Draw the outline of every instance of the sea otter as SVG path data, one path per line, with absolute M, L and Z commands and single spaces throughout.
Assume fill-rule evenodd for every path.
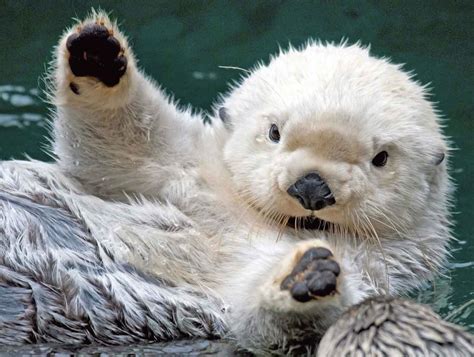
M 178 106 L 138 68 L 132 50 L 114 22 L 99 11 L 67 30 L 60 40 L 48 79 L 50 101 L 55 107 L 52 124 L 54 163 L 27 161 L 3 162 L 0 167 L 0 276 L 1 344 L 34 342 L 111 343 L 191 337 L 228 337 L 244 348 L 261 353 L 314 350 L 321 335 L 346 308 L 379 293 L 398 295 L 425 283 L 444 267 L 450 238 L 449 203 L 451 187 L 447 170 L 448 144 L 440 128 L 439 119 L 425 89 L 398 66 L 369 54 L 369 50 L 358 44 L 324 44 L 313 41 L 298 49 L 291 47 L 254 68 L 217 103 L 206 125 L 202 114 Z

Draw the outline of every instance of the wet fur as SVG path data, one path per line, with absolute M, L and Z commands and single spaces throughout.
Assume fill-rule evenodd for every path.
M 51 103 L 55 105 L 53 140 L 55 163 L 10 161 L 0 165 L 0 311 L 0 342 L 11 344 L 35 342 L 80 342 L 127 343 L 133 340 L 159 340 L 186 336 L 231 337 L 241 346 L 259 352 L 284 352 L 300 347 L 314 349 L 321 335 L 344 309 L 378 293 L 401 294 L 424 284 L 445 265 L 449 238 L 449 206 L 450 186 L 445 161 L 438 165 L 435 159 L 448 150 L 432 105 L 427 101 L 425 90 L 397 66 L 370 56 L 366 47 L 309 42 L 304 48 L 283 50 L 266 65 L 258 65 L 218 103 L 211 125 L 203 125 L 201 114 L 176 106 L 167 95 L 138 69 L 125 37 L 104 13 L 94 13 L 83 22 L 101 22 L 113 29 L 114 36 L 123 44 L 129 67 L 118 85 L 110 89 L 92 77 L 75 77 L 69 69 L 65 44 L 68 35 L 78 27 L 66 31 L 59 44 L 48 82 Z M 330 248 L 342 269 L 336 295 L 304 303 L 297 302 L 278 286 L 296 262 L 294 258 L 312 246 Z M 302 231 L 284 227 L 289 217 L 309 214 L 281 191 L 303 173 L 316 167 L 323 173 L 341 205 L 339 209 L 317 211 L 317 216 L 335 224 L 331 231 Z M 373 149 L 382 142 L 390 145 L 393 175 L 380 172 L 368 175 Z M 285 137 L 277 148 L 266 141 L 267 128 L 273 121 L 282 126 Z M 226 123 L 216 117 L 219 107 L 226 107 Z

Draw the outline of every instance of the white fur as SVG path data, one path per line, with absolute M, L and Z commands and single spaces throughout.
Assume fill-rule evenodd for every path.
M 90 234 L 122 254 L 121 258 L 139 268 L 180 284 L 189 284 L 222 299 L 228 307 L 225 317 L 232 336 L 244 347 L 261 351 L 271 346 L 283 349 L 309 336 L 316 340 L 346 307 L 377 293 L 401 294 L 431 279 L 445 263 L 449 238 L 448 203 L 450 188 L 445 162 L 436 166 L 436 156 L 448 150 L 436 113 L 423 88 L 398 66 L 369 55 L 369 50 L 358 45 L 309 43 L 301 49 L 289 48 L 254 69 L 221 100 L 230 119 L 225 125 L 215 116 L 211 125 L 203 125 L 201 115 L 179 108 L 149 79 L 138 69 L 125 39 L 104 14 L 98 13 L 83 22 L 104 21 L 122 43 L 129 61 L 126 74 L 117 86 L 109 89 L 93 78 L 73 76 L 68 66 L 65 40 L 72 30 L 66 32 L 59 45 L 51 79 L 51 100 L 57 106 L 54 121 L 54 152 L 58 161 L 47 168 L 78 180 L 83 195 L 69 203 L 91 228 Z M 291 271 L 291 257 L 308 246 L 329 246 L 342 268 L 336 296 L 302 304 L 278 288 L 283 272 Z M 335 232 L 299 231 L 283 226 L 288 216 L 303 216 L 311 214 L 285 192 L 300 175 L 316 170 L 325 178 L 336 198 L 336 205 L 314 212 L 317 217 L 336 224 Z M 130 197 L 139 197 L 129 208 L 150 216 L 166 207 L 166 218 L 172 221 L 190 223 L 175 233 L 164 232 L 160 227 L 132 225 L 131 217 L 95 202 L 114 200 L 129 202 Z M 375 168 L 370 161 L 381 149 L 389 152 L 388 164 L 382 168 Z M 268 129 L 272 123 L 278 124 L 282 140 L 275 144 L 268 139 Z M 58 186 L 55 192 L 66 200 L 72 194 Z M 80 96 L 69 90 L 69 82 L 77 83 Z

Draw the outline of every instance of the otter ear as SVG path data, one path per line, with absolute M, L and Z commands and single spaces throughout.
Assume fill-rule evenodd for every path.
M 437 166 L 441 164 L 444 160 L 445 159 L 445 155 L 444 151 L 441 151 L 436 154 L 435 154 L 433 162 L 435 166 Z
M 226 108 L 224 107 L 220 107 L 218 111 L 219 118 L 221 119 L 224 124 L 229 124 L 230 118 Z
M 431 142 L 427 143 L 428 145 L 426 154 L 428 154 L 428 162 L 429 164 L 434 166 L 438 166 L 442 164 L 446 157 L 446 154 L 448 150 L 448 147 L 444 141 L 437 138 L 433 140 L 432 138 Z
M 222 107 L 218 109 L 218 115 L 221 120 L 223 123 L 225 128 L 230 131 L 233 129 L 233 124 L 232 126 L 231 118 L 226 107 Z

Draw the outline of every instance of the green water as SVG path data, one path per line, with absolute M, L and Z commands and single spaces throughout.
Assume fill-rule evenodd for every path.
M 220 91 L 226 90 L 226 83 L 240 76 L 235 71 L 220 69 L 219 65 L 249 68 L 259 59 L 267 59 L 269 54 L 290 42 L 299 45 L 310 37 L 338 41 L 344 38 L 372 45 L 372 52 L 377 55 L 391 57 L 395 62 L 406 63 L 406 68 L 414 70 L 423 83 L 431 82 L 433 97 L 444 116 L 448 118 L 446 131 L 458 149 L 452 161 L 452 175 L 457 183 L 456 206 L 456 236 L 459 240 L 453 243 L 449 277 L 441 279 L 419 296 L 419 300 L 431 303 L 437 311 L 446 316 L 474 298 L 474 214 L 474 188 L 471 177 L 474 173 L 473 158 L 474 150 L 473 119 L 474 47 L 472 43 L 474 8 L 472 1 L 432 2 L 397 1 L 385 2 L 344 2 L 343 6 L 333 2 L 279 1 L 47 1 L 0 1 L 0 159 L 23 159 L 25 154 L 40 160 L 49 160 L 43 149 L 47 144 L 47 108 L 38 97 L 41 87 L 40 77 L 44 72 L 58 37 L 66 26 L 71 25 L 71 17 L 83 17 L 92 6 L 105 8 L 122 22 L 122 28 L 129 36 L 141 66 L 152 76 L 184 103 L 207 109 Z M 474 315 L 470 306 L 454 314 L 453 320 L 474 330 Z

